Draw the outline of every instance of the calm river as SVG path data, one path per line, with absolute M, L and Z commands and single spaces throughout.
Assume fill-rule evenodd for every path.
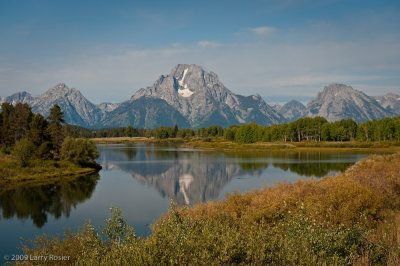
M 109 207 L 114 206 L 120 207 L 129 224 L 134 225 L 137 235 L 147 236 L 151 231 L 148 225 L 167 211 L 171 199 L 181 205 L 193 205 L 200 202 L 223 199 L 227 193 L 235 191 L 243 192 L 279 182 L 292 182 L 300 178 L 318 178 L 328 175 L 334 175 L 343 171 L 348 167 L 367 155 L 358 153 L 286 152 L 268 152 L 251 155 L 214 153 L 172 147 L 140 144 L 132 145 L 120 145 L 97 145 L 101 154 L 98 160 L 103 168 L 98 174 L 79 178 L 75 180 L 38 186 L 28 185 L 4 191 L 0 188 L 0 263 L 3 263 L 5 255 L 22 254 L 17 248 L 21 242 L 19 238 L 32 239 L 35 235 L 48 234 L 60 234 L 67 229 L 75 231 L 88 220 L 97 227 L 109 216 Z

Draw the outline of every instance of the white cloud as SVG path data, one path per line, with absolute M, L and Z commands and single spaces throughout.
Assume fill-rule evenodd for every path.
M 296 35 L 283 42 L 266 43 L 260 42 L 234 43 L 221 43 L 203 40 L 192 44 L 181 43 L 155 49 L 147 49 L 110 47 L 95 49 L 95 53 L 88 51 L 78 54 L 66 63 L 61 60 L 49 63 L 41 62 L 31 63 L 27 65 L 9 65 L 2 63 L 0 67 L 0 96 L 7 96 L 18 91 L 26 90 L 35 95 L 43 93 L 47 89 L 62 81 L 80 90 L 90 100 L 97 103 L 105 101 L 117 102 L 129 99 L 137 89 L 149 86 L 162 74 L 167 74 L 177 63 L 191 63 L 203 66 L 206 70 L 217 73 L 222 83 L 234 92 L 245 95 L 258 93 L 263 96 L 313 97 L 327 84 L 336 82 L 349 84 L 355 88 L 375 95 L 390 92 L 399 93 L 400 74 L 400 38 L 382 36 L 367 41 L 363 39 L 352 39 L 345 41 L 339 38 L 326 41 L 322 38 L 309 40 L 306 35 L 301 39 Z M 392 76 L 384 75 L 393 72 Z
M 200 41 L 196 44 L 200 47 L 205 48 L 215 48 L 220 46 L 222 45 L 218 42 L 212 41 Z
M 276 29 L 274 27 L 262 26 L 263 27 L 249 28 L 249 31 L 256 34 L 257 35 L 261 36 L 265 36 L 270 34 L 276 31 Z

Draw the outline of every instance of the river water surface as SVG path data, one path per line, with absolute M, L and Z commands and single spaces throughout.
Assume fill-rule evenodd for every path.
M 236 191 L 243 192 L 280 182 L 292 182 L 300 178 L 319 178 L 329 175 L 335 175 L 369 154 L 351 153 L 276 151 L 252 154 L 227 154 L 178 148 L 171 146 L 110 144 L 97 146 L 101 154 L 98 160 L 103 168 L 99 173 L 64 182 L 59 182 L 43 185 L 27 185 L 7 190 L 0 190 L 0 262 L 3 264 L 5 255 L 22 254 L 17 248 L 20 244 L 20 238 L 31 239 L 36 235 L 47 234 L 60 234 L 68 228 L 75 232 L 88 220 L 96 227 L 102 225 L 105 218 L 109 217 L 109 208 L 114 205 L 120 208 L 129 224 L 134 226 L 137 235 L 145 236 L 150 233 L 149 225 L 167 211 L 171 199 L 181 205 L 192 205 L 201 202 L 223 199 L 227 193 Z

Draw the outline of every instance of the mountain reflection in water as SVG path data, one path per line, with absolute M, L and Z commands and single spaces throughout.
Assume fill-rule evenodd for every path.
M 139 182 L 155 188 L 162 197 L 169 197 L 181 205 L 193 205 L 200 202 L 204 202 L 218 198 L 223 187 L 234 178 L 245 176 L 261 176 L 264 171 L 270 167 L 292 172 L 304 177 L 321 177 L 342 172 L 349 166 L 364 156 L 315 152 L 297 152 L 287 151 L 281 152 L 277 151 L 254 154 L 230 154 L 201 152 L 189 149 L 182 149 L 168 146 L 162 147 L 153 145 L 138 144 L 134 145 L 109 145 L 105 146 L 99 145 L 101 152 L 100 162 L 104 171 L 115 170 L 121 170 L 128 173 Z

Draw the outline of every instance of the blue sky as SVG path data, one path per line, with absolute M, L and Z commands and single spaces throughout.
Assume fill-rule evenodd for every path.
M 138 89 L 151 85 L 159 75 L 166 74 L 178 63 L 198 64 L 218 74 L 221 81 L 233 92 L 245 95 L 258 93 L 271 102 L 282 102 L 292 99 L 308 100 L 329 83 L 345 83 L 372 95 L 380 95 L 389 92 L 400 93 L 400 1 L 316 1 L 296 0 L 265 1 L 261 0 L 247 1 L 93 1 L 56 1 L 34 0 L 7 1 L 3 0 L 0 5 L 0 96 L 7 96 L 18 91 L 25 90 L 37 96 L 61 81 L 78 89 L 90 100 L 96 103 L 107 101 L 116 102 L 126 100 Z

